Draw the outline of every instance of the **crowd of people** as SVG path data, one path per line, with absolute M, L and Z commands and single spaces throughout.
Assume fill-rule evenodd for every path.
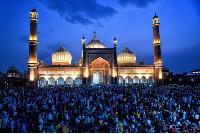
M 200 117 L 199 119 L 200 111 L 200 91 L 198 86 L 174 86 L 161 86 L 157 87 L 153 86 L 114 86 L 103 85 L 99 86 L 75 87 L 68 88 L 60 87 L 54 87 L 31 89 L 17 88 L 19 89 L 8 89 L 0 90 L 0 133 L 6 132 L 25 133 L 38 132 L 36 133 L 45 132 L 49 133 L 64 132 L 73 132 L 83 133 L 87 132 L 100 133 L 113 133 L 129 132 L 134 133 L 138 132 L 147 133 L 161 133 L 168 132 L 172 133 L 181 132 L 200 132 Z

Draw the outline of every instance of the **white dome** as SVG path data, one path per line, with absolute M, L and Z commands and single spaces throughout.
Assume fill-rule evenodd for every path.
M 118 54 L 117 60 L 119 64 L 127 63 L 131 63 L 135 64 L 136 62 L 136 58 L 135 54 L 130 51 L 127 47 L 126 45 L 125 48 L 119 55 Z
M 92 40 L 84 47 L 87 48 L 106 48 L 106 46 L 99 41 L 96 37 L 96 33 L 94 30 L 94 36 Z
M 71 65 L 72 57 L 70 53 L 64 48 L 62 44 L 61 43 L 61 47 L 56 51 L 52 54 L 52 61 L 53 65 Z

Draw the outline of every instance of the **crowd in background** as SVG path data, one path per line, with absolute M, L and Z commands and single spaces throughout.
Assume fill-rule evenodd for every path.
M 80 133 L 91 132 L 96 133 L 127 132 L 136 133 L 134 132 L 151 133 L 155 132 L 158 133 L 171 132 L 169 133 L 184 132 L 199 132 L 200 122 L 199 116 L 200 114 L 200 91 L 198 86 L 194 87 L 188 86 L 179 86 L 173 87 L 161 86 L 157 87 L 151 86 L 108 86 L 104 85 L 104 86 L 72 87 L 73 88 L 51 87 L 47 88 L 27 89 L 22 88 L 16 89 L 8 89 L 0 90 L 0 132 L 6 132 L 25 133 L 38 132 L 36 133 L 45 132 L 51 133 L 60 132 L 76 132 Z

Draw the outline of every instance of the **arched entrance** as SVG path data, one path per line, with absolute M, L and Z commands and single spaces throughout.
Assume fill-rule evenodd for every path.
M 125 84 L 130 85 L 128 84 L 132 84 L 132 80 L 131 77 L 127 76 L 125 79 Z
M 148 79 L 148 83 L 152 84 L 153 82 L 154 84 L 154 80 L 152 76 L 151 75 Z
M 142 84 L 146 84 L 147 82 L 147 80 L 145 76 L 142 76 L 141 79 L 140 83 Z
M 43 76 L 42 78 L 40 78 L 39 82 L 39 86 L 42 87 L 46 86 L 46 80 Z
M 66 80 L 66 84 L 69 85 L 73 85 L 73 79 L 70 77 L 69 76 Z
M 136 75 L 133 79 L 133 83 L 138 84 L 139 84 L 139 79 Z
M 102 72 L 97 72 L 93 74 L 93 82 L 94 84 L 98 84 L 103 82 L 103 77 Z
M 51 76 L 48 80 L 48 85 L 55 85 L 55 79 L 52 77 Z
M 75 80 L 75 84 L 78 85 L 82 84 L 81 79 L 78 77 L 76 77 Z
M 61 77 L 59 77 L 58 80 L 58 85 L 64 85 L 64 79 Z
M 89 74 L 90 78 L 90 83 L 100 84 L 101 83 L 111 83 L 111 74 L 110 63 L 106 60 L 100 57 L 96 59 L 91 62 L 89 72 L 90 76 Z
M 118 77 L 118 82 L 119 84 L 123 84 L 123 78 L 122 77 Z

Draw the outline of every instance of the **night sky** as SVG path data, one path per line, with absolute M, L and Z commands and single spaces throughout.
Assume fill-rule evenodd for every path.
M 28 42 L 30 29 L 29 12 L 35 7 L 38 13 L 38 42 L 38 60 L 43 60 L 45 64 L 52 64 L 52 53 L 56 51 L 60 46 L 61 42 L 63 42 L 63 46 L 72 54 L 72 64 L 75 64 L 82 56 L 82 48 L 81 39 L 84 34 L 86 40 L 86 45 L 93 37 L 95 28 L 97 37 L 107 48 L 113 48 L 113 38 L 116 37 L 118 41 L 117 50 L 117 55 L 124 49 L 125 45 L 136 55 L 136 64 L 141 60 L 146 64 L 153 64 L 153 36 L 152 19 L 155 13 L 155 11 L 160 20 L 160 26 L 161 52 L 163 64 L 173 73 L 179 73 L 188 72 L 198 68 L 200 68 L 200 0 L 34 0 L 0 0 L 0 20 L 0 70 L 4 73 L 13 64 L 18 68 L 20 72 L 27 71 L 29 67 L 27 67 L 29 51 L 29 46 Z

